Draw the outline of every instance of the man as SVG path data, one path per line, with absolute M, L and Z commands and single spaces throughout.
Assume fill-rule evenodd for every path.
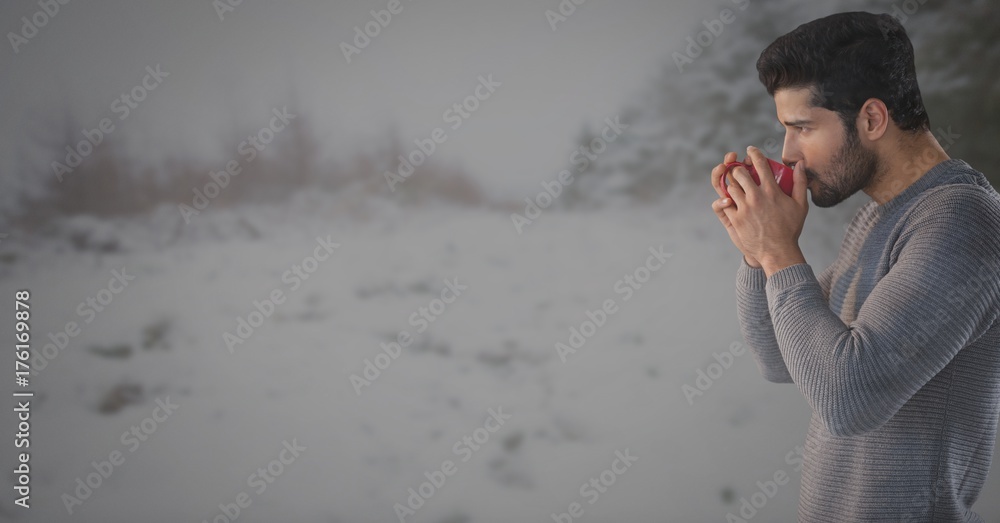
M 756 63 L 760 79 L 775 102 L 777 116 L 786 129 L 782 160 L 795 168 L 793 196 L 783 194 L 758 148 L 747 149 L 762 182 L 757 186 L 743 167 L 734 168 L 728 190 L 732 200 L 724 199 L 719 179 L 725 168 L 722 163 L 712 171 L 712 184 L 721 197 L 711 205 L 743 257 L 736 275 L 737 308 L 741 331 L 765 380 L 795 385 L 813 409 L 805 445 L 798 515 L 800 521 L 899 521 L 952 522 L 983 521 L 972 509 L 987 476 L 994 448 L 1000 401 L 1000 196 L 982 174 L 961 160 L 949 158 L 933 136 L 916 81 L 913 48 L 902 26 L 889 15 L 841 13 L 805 24 L 767 46 Z M 808 209 L 807 187 L 818 207 L 833 206 L 860 190 L 871 197 L 850 222 L 835 262 L 816 277 L 797 244 Z M 737 160 L 731 151 L 723 163 Z

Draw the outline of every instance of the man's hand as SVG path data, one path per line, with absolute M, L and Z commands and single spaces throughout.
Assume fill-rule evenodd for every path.
M 795 165 L 792 197 L 785 195 L 776 182 L 765 157 L 757 148 L 750 146 L 747 151 L 761 181 L 760 187 L 756 185 L 745 168 L 735 167 L 730 174 L 736 182 L 727 187 L 733 203 L 727 204 L 713 204 L 713 208 L 719 207 L 728 220 L 731 227 L 726 227 L 732 239 L 734 235 L 740 240 L 737 244 L 748 258 L 759 261 L 768 276 L 787 266 L 806 262 L 797 244 L 808 212 L 807 179 L 800 162 Z
M 712 171 L 711 176 L 711 182 L 720 198 L 713 201 L 712 206 L 720 221 L 727 231 L 731 240 L 734 244 L 741 252 L 749 265 L 755 267 L 760 268 L 761 264 L 754 258 L 747 253 L 739 237 L 728 216 L 724 213 L 724 208 L 733 205 L 732 199 L 726 198 L 721 183 L 721 177 L 723 172 L 725 172 L 725 164 L 737 161 L 737 156 L 735 152 L 728 152 L 724 157 L 724 161 L 716 166 Z

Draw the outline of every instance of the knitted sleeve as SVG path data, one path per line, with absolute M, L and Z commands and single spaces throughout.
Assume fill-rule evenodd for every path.
M 745 258 L 741 257 L 736 279 L 737 314 L 742 336 L 754 358 L 761 374 L 766 380 L 776 383 L 789 383 L 793 382 L 779 350 L 768 308 L 768 303 L 765 290 L 766 276 L 763 269 L 753 267 L 746 263 Z M 834 265 L 832 265 L 820 274 L 818 281 L 828 299 Z
M 746 263 L 745 258 L 741 257 L 740 266 L 737 271 L 736 285 L 737 313 L 741 332 L 748 349 L 753 355 L 760 372 L 767 381 L 778 383 L 793 383 L 780 353 L 770 317 L 765 289 L 766 277 L 763 268 L 754 268 Z
M 875 430 L 887 421 L 921 388 L 950 362 L 957 352 L 987 331 L 1000 315 L 1000 208 L 981 187 L 931 191 L 911 212 L 893 246 L 891 266 L 865 299 L 855 320 L 847 325 L 829 309 L 822 287 L 808 264 L 791 265 L 772 274 L 764 285 L 777 345 L 788 374 L 829 431 L 836 436 L 853 435 Z M 777 358 L 769 346 L 763 347 L 770 365 L 776 365 Z M 756 343 L 764 343 L 764 336 L 757 334 Z M 863 266 L 874 262 L 863 260 L 857 260 Z

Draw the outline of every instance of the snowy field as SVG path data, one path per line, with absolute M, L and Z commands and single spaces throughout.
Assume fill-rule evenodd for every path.
M 79 219 L 63 225 L 57 237 L 3 238 L 0 290 L 9 304 L 17 289 L 30 289 L 34 347 L 66 338 L 32 379 L 31 448 L 31 517 L 11 504 L 12 452 L 3 452 L 4 489 L 0 520 L 51 522 L 395 522 L 446 523 L 553 522 L 720 522 L 754 504 L 753 521 L 794 522 L 800 481 L 799 459 L 810 408 L 793 386 L 766 383 L 742 343 L 736 316 L 733 284 L 740 257 L 709 208 L 711 191 L 697 190 L 654 209 L 545 213 L 518 235 L 507 213 L 447 208 L 402 211 L 390 206 L 332 204 L 319 194 L 304 195 L 290 205 L 204 212 L 185 227 L 172 207 L 146 221 L 107 222 Z M 833 259 L 843 229 L 827 225 L 831 210 L 811 208 L 800 244 L 817 274 Z M 990 521 L 1000 521 L 1000 475 L 995 468 L 975 508 Z M 590 316 L 602 324 L 594 330 L 584 325 Z M 649 249 L 670 254 L 662 263 Z

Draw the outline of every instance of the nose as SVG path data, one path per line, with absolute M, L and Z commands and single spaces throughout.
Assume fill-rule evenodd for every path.
M 783 163 L 793 167 L 797 162 L 802 160 L 801 153 L 794 141 L 794 139 L 791 134 L 786 132 L 781 157 Z

